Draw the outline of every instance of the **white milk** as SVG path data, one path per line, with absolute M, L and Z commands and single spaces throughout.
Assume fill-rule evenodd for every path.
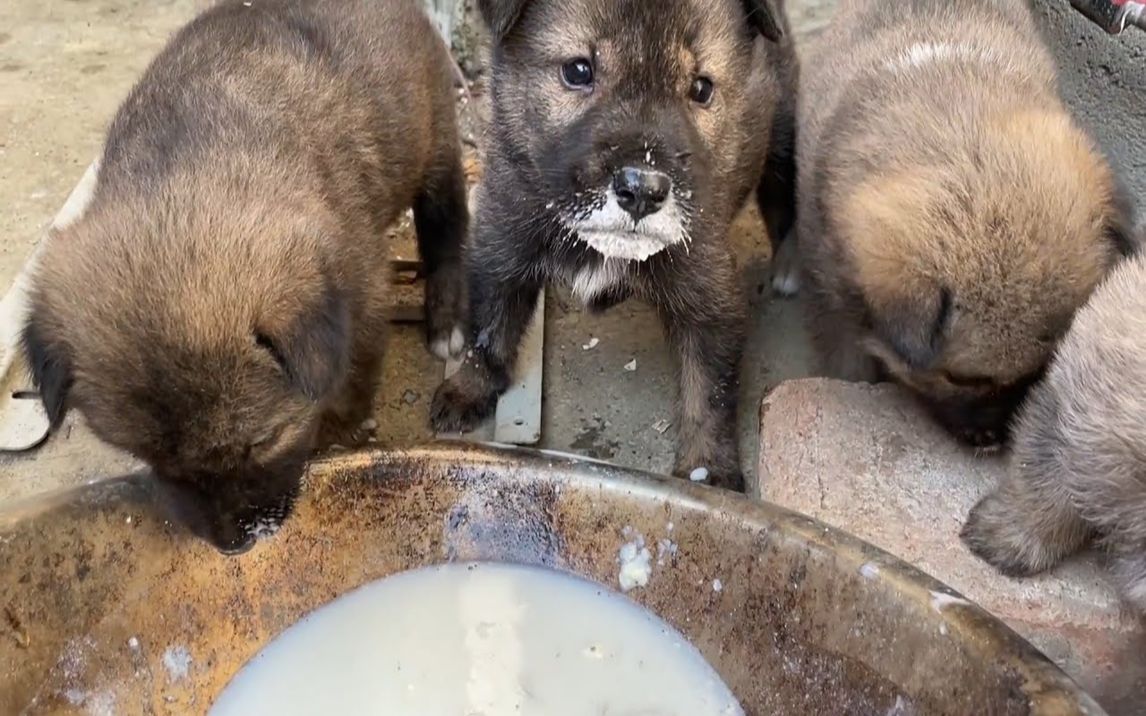
M 485 563 L 434 567 L 400 574 L 365 586 L 312 613 L 275 639 L 242 669 L 212 707 L 211 716 L 290 716 L 294 714 L 383 714 L 387 716 L 724 716 L 744 714 L 731 693 L 697 650 L 678 632 L 645 609 L 597 584 L 544 569 Z

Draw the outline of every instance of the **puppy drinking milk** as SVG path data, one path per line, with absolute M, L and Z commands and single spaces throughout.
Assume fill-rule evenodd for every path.
M 1046 380 L 1034 387 L 1017 420 L 1012 453 L 1004 482 L 973 509 L 961 535 L 973 551 L 1008 575 L 1027 576 L 1050 568 L 1083 547 L 1093 535 L 1110 552 L 1114 574 L 1126 600 L 1146 614 L 1146 255 L 1123 262 L 1103 283 L 1079 313 L 1050 366 Z
M 842 0 L 832 24 L 808 56 L 815 59 L 802 75 L 798 114 L 798 238 L 814 339 L 828 375 L 851 380 L 874 380 L 887 375 L 909 388 L 953 434 L 975 447 L 994 447 L 1005 439 L 1007 421 L 1043 368 L 1075 311 L 1129 245 L 1130 218 L 1107 163 L 1072 120 L 1057 94 L 1054 65 L 1022 0 L 935 0 L 904 3 L 893 0 Z
M 369 415 L 382 352 L 387 274 L 386 227 L 412 205 L 420 249 L 427 268 L 428 339 L 441 350 L 461 348 L 461 246 L 467 219 L 450 60 L 446 48 L 415 0 L 225 0 L 183 28 L 154 61 L 119 111 L 109 131 L 92 202 L 81 220 L 51 238 L 36 269 L 24 342 L 49 417 L 57 425 L 70 406 L 80 410 L 97 436 L 149 462 L 171 504 L 192 530 L 223 551 L 240 552 L 289 513 L 306 460 L 317 445 L 360 439 L 359 427 Z
M 519 344 L 541 288 L 548 281 L 565 282 L 585 305 L 598 311 L 635 296 L 657 307 L 680 362 L 677 475 L 705 468 L 713 483 L 738 489 L 742 484 L 735 430 L 739 362 L 744 338 L 745 303 L 738 286 L 727 238 L 730 223 L 764 173 L 763 207 L 774 215 L 772 233 L 776 241 L 791 211 L 791 147 L 773 144 L 792 140 L 791 107 L 796 68 L 782 3 L 758 0 L 484 0 L 478 5 L 493 34 L 492 130 L 467 258 L 470 305 L 470 351 L 460 370 L 437 391 L 431 411 L 435 429 L 448 432 L 472 428 L 492 411 L 509 383 Z

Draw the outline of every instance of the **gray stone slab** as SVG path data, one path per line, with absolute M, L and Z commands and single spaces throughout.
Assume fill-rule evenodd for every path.
M 859 536 L 936 577 L 1008 623 L 1059 664 L 1114 713 L 1139 713 L 1146 687 L 1146 642 L 1141 623 L 1126 613 L 1093 555 L 1083 555 L 1048 573 L 1030 579 L 1013 580 L 1000 575 L 968 551 L 957 536 L 968 511 L 993 484 L 1005 465 L 1002 459 L 979 456 L 955 443 L 923 413 L 912 399 L 895 386 L 858 384 L 822 379 L 786 382 L 765 398 L 761 406 L 760 494 L 763 498 L 814 517 Z

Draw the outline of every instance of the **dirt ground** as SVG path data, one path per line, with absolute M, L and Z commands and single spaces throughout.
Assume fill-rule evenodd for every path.
M 105 126 L 143 68 L 173 30 L 191 17 L 207 0 L 8 0 L 0 5 L 0 197 L 0 287 L 7 288 L 87 164 L 97 155 Z M 647 308 L 631 302 L 599 317 L 588 316 L 561 296 L 551 293 L 547 314 L 542 446 L 574 451 L 636 467 L 665 471 L 671 464 L 673 431 L 663 429 L 670 417 L 676 388 L 671 358 L 665 348 L 657 320 Z M 755 213 L 748 212 L 736 228 L 734 240 L 743 259 L 744 280 L 757 310 L 750 359 L 746 362 L 742 430 L 745 467 L 755 464 L 757 402 L 765 389 L 783 378 L 805 374 L 805 352 L 793 303 L 772 304 L 763 288 L 767 274 L 767 244 Z M 16 499 L 133 469 L 133 461 L 97 443 L 74 414 L 44 446 L 23 455 L 0 456 L 0 501 Z M 424 352 L 416 327 L 397 327 L 392 338 L 377 413 L 382 444 L 429 439 L 426 415 L 429 400 L 443 369 Z M 835 0 L 792 3 L 792 20 L 802 36 L 824 25 Z M 592 336 L 601 342 L 591 351 L 581 350 Z M 623 367 L 635 358 L 639 369 L 629 373 Z

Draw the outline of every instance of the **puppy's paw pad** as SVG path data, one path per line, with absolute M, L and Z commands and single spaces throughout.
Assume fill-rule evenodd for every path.
M 1039 556 L 1045 551 L 1034 537 L 1025 534 L 1020 524 L 1010 517 L 1002 500 L 996 495 L 989 495 L 979 502 L 971 511 L 960 533 L 960 538 L 971 552 L 1006 576 L 1013 577 L 1025 577 L 1040 573 L 1048 567 L 1047 559 Z
M 467 390 L 452 379 L 441 385 L 434 395 L 431 407 L 431 425 L 436 433 L 460 433 L 472 431 L 495 411 L 497 400 L 496 393 L 479 390 Z

